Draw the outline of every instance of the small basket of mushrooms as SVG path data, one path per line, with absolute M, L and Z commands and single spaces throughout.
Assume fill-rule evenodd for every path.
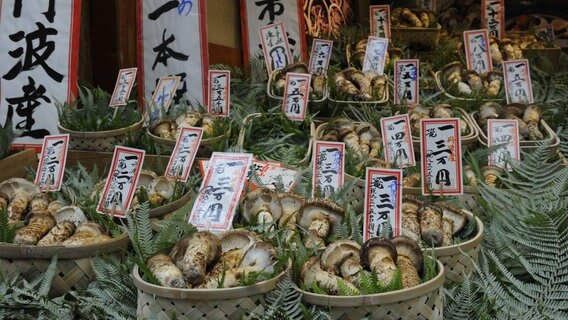
M 375 71 L 368 71 L 364 72 L 353 67 L 349 67 L 334 74 L 330 92 L 330 96 L 329 100 L 336 105 L 383 105 L 387 103 L 389 98 L 388 79 L 385 74 L 380 75 Z
M 439 71 L 435 73 L 435 79 L 439 90 L 445 94 L 448 98 L 466 101 L 474 101 L 482 99 L 486 101 L 493 100 L 501 100 L 505 99 L 505 93 L 502 73 L 497 71 L 492 71 L 487 73 L 479 74 L 475 71 L 466 69 L 460 62 L 456 61 L 446 65 Z
M 434 13 L 426 10 L 397 7 L 391 11 L 391 36 L 393 40 L 403 42 L 410 45 L 414 45 L 429 48 L 437 48 L 440 38 L 442 29 L 440 24 L 438 24 L 437 19 Z
M 307 74 L 309 73 L 307 65 L 302 62 L 295 62 L 297 63 L 289 64 L 282 69 L 273 71 L 270 75 L 267 85 L 267 95 L 274 105 L 282 105 L 286 80 L 286 73 L 300 73 Z M 309 105 L 318 107 L 324 105 L 328 97 L 327 79 L 325 75 L 313 74 L 311 76 L 311 81 L 309 91 Z
M 346 56 L 347 62 L 350 67 L 354 67 L 359 70 L 362 70 L 366 53 L 366 50 L 368 42 L 368 38 L 364 38 L 355 43 L 348 43 L 346 47 Z M 401 58 L 403 55 L 403 51 L 398 48 L 389 48 L 386 53 L 385 60 L 385 70 L 392 70 L 394 65 L 394 61 Z

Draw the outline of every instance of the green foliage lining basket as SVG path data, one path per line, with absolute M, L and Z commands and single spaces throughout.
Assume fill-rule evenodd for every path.
M 213 151 L 212 151 L 215 144 L 230 136 L 231 134 L 231 129 L 229 128 L 224 134 L 215 137 L 207 138 L 203 138 L 200 143 L 199 148 L 197 152 L 197 156 L 209 157 Z M 170 155 L 175 147 L 177 140 L 165 139 L 155 135 L 150 128 L 146 129 L 148 135 L 156 144 L 161 146 L 161 150 L 162 150 Z

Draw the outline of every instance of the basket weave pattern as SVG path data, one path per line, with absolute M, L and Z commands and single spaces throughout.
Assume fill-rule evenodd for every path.
M 446 284 L 463 281 L 465 275 L 469 275 L 475 271 L 474 264 L 478 260 L 479 252 L 481 248 L 481 241 L 479 241 L 479 244 L 470 250 L 467 251 L 462 254 L 451 255 L 443 256 L 441 255 L 436 257 L 444 264 L 446 275 Z
M 82 132 L 70 130 L 63 127 L 58 123 L 58 128 L 61 133 L 67 133 L 70 135 L 69 148 L 73 150 L 96 151 L 106 151 L 113 152 L 116 145 L 121 145 L 125 144 L 127 137 L 129 133 L 138 133 L 144 123 L 144 118 L 142 119 L 128 127 L 114 130 L 95 132 Z

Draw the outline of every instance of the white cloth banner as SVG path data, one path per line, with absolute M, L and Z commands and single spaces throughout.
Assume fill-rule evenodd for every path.
M 305 32 L 303 8 L 303 0 L 241 0 L 241 26 L 243 46 L 244 63 L 248 64 L 250 60 L 262 54 L 259 32 L 260 28 L 270 24 L 282 22 L 287 33 L 289 46 L 293 57 L 299 56 L 301 61 L 307 61 L 307 46 Z
M 139 83 L 143 83 L 143 86 L 139 85 L 140 98 L 146 101 L 150 100 L 160 77 L 177 76 L 181 78 L 173 103 L 177 104 L 185 95 L 192 103 L 197 102 L 205 106 L 207 94 L 208 55 L 205 8 L 205 0 L 138 0 L 137 22 L 138 26 L 138 39 Z
M 0 0 L 0 56 L 3 60 L 0 64 L 0 125 L 5 126 L 10 119 L 15 130 L 20 130 L 21 134 L 14 142 L 13 147 L 33 146 L 40 150 L 44 136 L 58 134 L 58 114 L 55 103 L 70 101 L 77 91 L 77 75 L 80 16 L 80 0 Z

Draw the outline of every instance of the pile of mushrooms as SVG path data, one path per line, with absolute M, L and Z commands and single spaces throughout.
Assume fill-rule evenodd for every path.
M 323 133 L 321 140 L 326 141 L 337 141 L 344 142 L 348 150 L 358 158 L 378 158 L 382 150 L 382 139 L 379 130 L 373 125 L 367 122 L 362 122 L 357 124 L 351 120 L 346 118 L 337 118 L 329 123 L 326 129 Z
M 422 10 L 411 8 L 407 8 L 397 7 L 392 10 L 391 15 L 391 24 L 393 27 L 408 28 L 437 28 L 437 20 L 435 16 L 432 12 L 426 10 Z
M 195 111 L 188 111 L 175 119 L 175 120 L 167 118 L 159 120 L 156 124 L 154 124 L 150 130 L 152 134 L 163 139 L 172 140 L 176 140 L 178 135 L 182 128 L 187 127 L 202 127 L 203 129 L 204 136 L 212 136 L 214 129 L 215 123 L 219 119 L 212 115 Z
M 468 221 L 467 215 L 459 208 L 447 203 L 438 202 L 436 203 L 426 203 L 411 197 L 405 196 L 402 202 L 402 235 L 406 236 L 416 241 L 424 241 L 427 246 L 442 247 L 453 245 L 453 236 L 457 235 L 466 225 Z
M 303 62 L 295 62 L 297 63 L 290 64 L 286 66 L 282 69 L 276 72 L 273 80 L 273 84 L 276 95 L 283 96 L 286 83 L 286 74 L 289 72 L 294 73 L 298 73 L 309 74 L 307 65 Z M 326 83 L 326 79 L 324 75 L 312 74 L 310 88 L 310 100 L 318 100 L 323 99 L 325 93 Z
M 440 7 L 438 7 L 439 12 L 438 20 L 445 30 L 466 30 L 475 29 L 474 26 L 479 26 L 481 23 L 481 6 L 480 2 L 469 0 L 465 1 L 459 0 L 449 0 L 437 2 Z
M 498 39 L 494 37 L 490 37 L 490 52 L 493 65 L 497 67 L 501 65 L 505 61 L 523 59 L 522 48 L 522 41 L 514 40 L 510 38 L 506 38 Z
M 276 251 L 270 243 L 262 241 L 257 234 L 242 229 L 228 231 L 219 237 L 207 231 L 197 232 L 177 242 L 168 255 L 161 253 L 155 254 L 147 260 L 147 266 L 162 286 L 177 288 L 228 288 L 238 286 L 240 279 L 250 273 L 260 273 L 273 274 L 276 261 Z
M 456 61 L 447 65 L 442 68 L 442 80 L 445 88 L 452 88 L 457 91 L 462 95 L 468 96 L 474 93 L 483 94 L 490 98 L 495 98 L 499 96 L 503 88 L 503 75 L 499 72 L 493 71 L 486 73 L 479 74 L 475 71 L 466 69 L 462 67 L 461 63 Z
M 494 166 L 484 166 L 480 168 L 483 181 L 487 185 L 493 187 L 497 187 L 499 180 L 499 178 L 503 172 L 502 168 Z M 478 178 L 472 168 L 467 164 L 463 169 L 465 177 L 468 179 L 468 185 L 476 187 L 479 183 Z
M 353 240 L 338 240 L 329 245 L 323 252 L 320 258 L 312 256 L 302 265 L 299 276 L 300 284 L 308 288 L 315 285 L 330 295 L 336 295 L 340 294 L 339 283 L 342 282 L 353 292 L 361 293 L 361 275 L 375 271 L 382 286 L 388 286 L 392 281 L 398 269 L 401 274 L 404 289 L 420 284 L 423 265 L 423 254 L 416 241 L 404 236 L 400 236 L 391 240 L 376 238 L 369 239 L 361 246 Z
M 334 75 L 334 81 L 336 92 L 341 95 L 354 100 L 363 101 L 380 100 L 385 97 L 388 79 L 385 75 L 380 75 L 375 71 L 369 71 L 363 72 L 353 67 L 349 67 L 339 72 Z
M 498 104 L 493 102 L 488 102 L 481 105 L 479 109 L 479 116 L 477 120 L 482 132 L 487 133 L 487 119 L 513 119 L 518 121 L 519 137 L 522 140 L 529 140 L 533 141 L 538 140 L 544 140 L 544 136 L 539 127 L 542 116 L 542 110 L 537 105 L 511 104 L 502 107 Z
M 419 137 L 421 131 L 420 122 L 421 119 L 439 118 L 450 118 L 459 117 L 461 121 L 459 121 L 461 133 L 462 135 L 466 135 L 470 130 L 468 127 L 467 122 L 463 121 L 459 112 L 450 105 L 442 103 L 444 104 L 439 104 L 433 107 L 427 107 L 420 105 L 413 106 L 409 107 L 409 116 L 412 134 Z

